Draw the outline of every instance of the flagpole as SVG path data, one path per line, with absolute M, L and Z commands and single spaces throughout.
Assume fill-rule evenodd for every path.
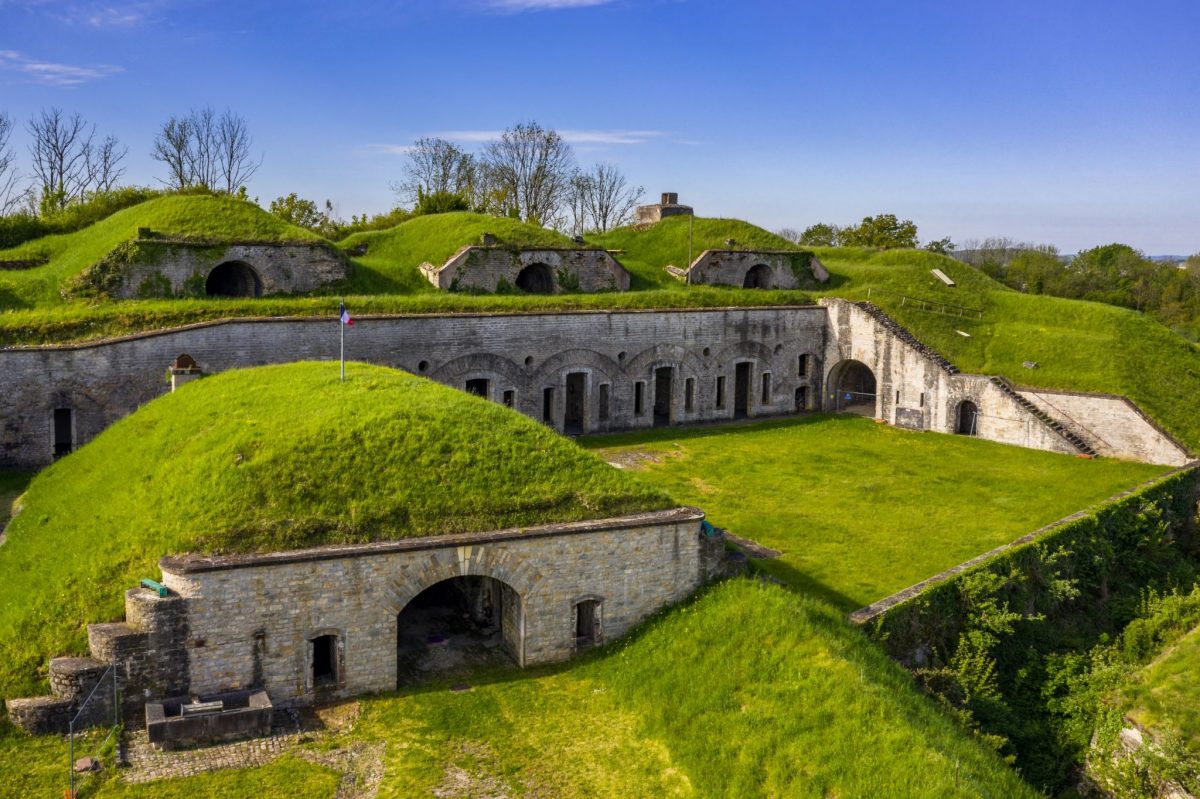
M 340 371 L 341 383 L 345 382 L 345 357 L 344 343 L 345 323 L 340 313 L 338 318 L 340 334 Z M 344 308 L 344 298 L 341 299 L 341 307 Z

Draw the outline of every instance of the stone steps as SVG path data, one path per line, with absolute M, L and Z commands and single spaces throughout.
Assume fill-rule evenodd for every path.
M 997 376 L 991 376 L 990 382 L 1011 398 L 1025 410 L 1069 443 L 1082 454 L 1093 457 L 1097 457 L 1097 452 L 1079 436 L 1053 417 L 1043 411 L 1019 392 L 1004 378 Z

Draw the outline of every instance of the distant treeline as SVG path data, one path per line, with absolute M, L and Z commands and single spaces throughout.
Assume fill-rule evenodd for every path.
M 1023 243 L 1003 237 L 967 244 L 955 253 L 955 257 L 978 268 L 1008 286 L 1022 292 L 1101 302 L 1141 311 L 1154 316 L 1162 323 L 1193 339 L 1200 339 L 1200 254 L 1190 256 L 1183 265 L 1155 261 L 1128 245 L 1114 243 L 1085 250 L 1072 257 L 1062 256 L 1054 246 Z

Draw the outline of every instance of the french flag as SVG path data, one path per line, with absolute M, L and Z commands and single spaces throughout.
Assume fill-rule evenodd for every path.
M 339 317 L 342 324 L 348 326 L 353 326 L 354 323 L 345 305 L 344 301 L 341 301 Z

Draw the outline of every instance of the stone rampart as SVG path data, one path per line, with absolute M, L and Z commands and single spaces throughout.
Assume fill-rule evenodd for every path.
M 629 288 L 630 275 L 609 252 L 599 249 L 523 248 L 475 245 L 462 248 L 439 268 L 427 263 L 421 266 L 422 274 L 438 289 L 490 292 L 518 289 L 533 293 L 553 294 L 567 292 L 625 291 Z
M 768 250 L 751 251 L 745 250 L 705 250 L 682 274 L 684 281 L 690 284 L 722 285 L 746 288 L 775 289 L 794 289 L 827 282 L 830 275 L 813 253 L 800 251 Z

